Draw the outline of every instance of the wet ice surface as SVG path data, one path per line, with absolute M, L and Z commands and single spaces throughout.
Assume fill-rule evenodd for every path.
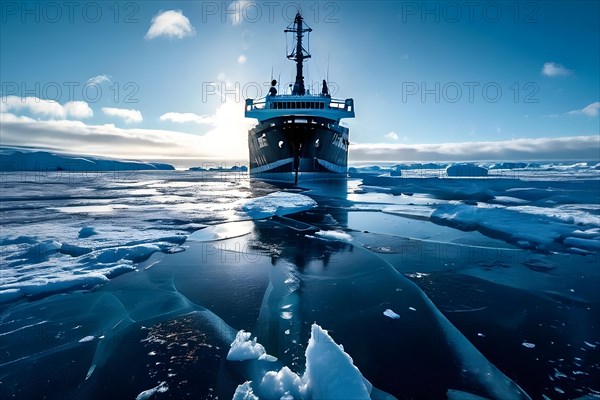
M 466 398 L 470 394 L 491 398 L 536 398 L 567 399 L 600 393 L 600 259 L 600 175 L 593 168 L 570 170 L 556 168 L 508 177 L 491 170 L 487 178 L 442 179 L 426 175 L 394 177 L 356 171 L 346 185 L 306 183 L 295 189 L 251 180 L 244 174 L 174 171 L 97 173 L 3 173 L 1 182 L 0 289 L 0 398 L 232 398 L 239 387 L 262 398 L 311 398 L 321 393 L 339 393 L 334 380 L 366 378 L 371 398 Z M 318 355 L 329 351 L 311 339 L 315 323 L 328 332 L 325 340 L 344 346 L 327 364 L 338 373 L 318 384 L 330 371 L 321 370 Z M 251 342 L 237 341 L 256 357 L 239 361 L 226 359 L 242 329 Z

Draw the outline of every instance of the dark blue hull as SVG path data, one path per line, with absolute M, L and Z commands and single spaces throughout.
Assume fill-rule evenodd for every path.
M 346 178 L 347 174 L 348 146 L 348 129 L 331 120 L 313 117 L 294 117 L 290 116 L 276 118 L 264 121 L 248 132 L 250 175 L 261 179 L 294 182 L 309 180 L 338 179 Z

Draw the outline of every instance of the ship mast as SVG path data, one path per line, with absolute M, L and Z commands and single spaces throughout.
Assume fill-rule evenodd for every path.
M 298 11 L 295 17 L 294 22 L 286 28 L 284 32 L 294 34 L 295 43 L 295 47 L 292 47 L 291 53 L 287 55 L 287 58 L 296 61 L 297 66 L 296 79 L 292 92 L 292 95 L 305 95 L 305 90 L 303 72 L 303 60 L 312 57 L 307 50 L 303 48 L 302 41 L 305 32 L 311 33 L 312 29 L 305 24 L 302 17 Z

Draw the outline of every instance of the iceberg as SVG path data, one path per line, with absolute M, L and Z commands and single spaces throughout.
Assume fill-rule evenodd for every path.
M 337 344 L 326 330 L 322 329 L 318 324 L 314 323 L 311 328 L 311 335 L 305 353 L 306 361 L 305 372 L 301 377 L 285 366 L 278 371 L 268 371 L 257 384 L 252 387 L 253 382 L 248 381 L 238 386 L 234 395 L 233 399 L 280 399 L 286 397 L 301 399 L 362 400 L 370 400 L 373 387 L 354 364 L 353 360 L 344 350 L 342 346 Z M 227 357 L 228 360 L 241 360 L 258 359 L 259 355 L 265 354 L 264 347 L 254 340 L 250 341 L 250 334 L 242 330 L 238 333 Z
M 354 364 L 353 360 L 344 350 L 342 346 L 337 344 L 326 330 L 322 329 L 318 324 L 312 324 L 311 335 L 306 351 L 306 370 L 302 378 L 306 383 L 308 393 L 315 399 L 370 399 L 372 386 L 363 376 Z

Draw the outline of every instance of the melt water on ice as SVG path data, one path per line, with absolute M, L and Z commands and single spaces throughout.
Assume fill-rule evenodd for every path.
M 0 256 L 0 399 L 118 399 L 391 399 L 395 398 L 460 399 L 554 399 L 597 398 L 600 393 L 600 172 L 595 164 L 509 164 L 485 165 L 486 174 L 463 166 L 446 171 L 438 165 L 353 168 L 347 183 L 304 183 L 297 188 L 250 180 L 244 171 L 182 171 L 58 172 L 6 171 L 2 173 Z

